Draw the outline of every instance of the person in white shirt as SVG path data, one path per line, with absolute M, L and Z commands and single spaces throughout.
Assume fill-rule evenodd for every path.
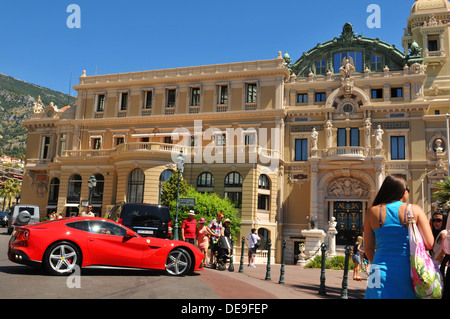
M 256 267 L 254 263 L 257 247 L 257 243 L 260 239 L 255 228 L 253 228 L 247 238 L 248 242 L 249 240 L 248 247 L 249 245 L 248 254 L 248 267 Z
M 81 215 L 83 217 L 95 217 L 95 215 L 92 211 L 92 207 L 93 209 L 92 205 L 88 205 L 88 211 L 86 212 L 82 212 Z

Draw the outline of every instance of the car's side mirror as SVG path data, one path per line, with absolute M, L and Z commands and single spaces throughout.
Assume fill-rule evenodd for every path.
M 127 230 L 126 235 L 123 237 L 130 238 L 137 237 L 136 234 L 132 231 L 131 230 Z

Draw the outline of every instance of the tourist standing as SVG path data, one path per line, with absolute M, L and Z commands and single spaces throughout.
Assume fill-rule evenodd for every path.
M 359 272 L 361 264 L 361 258 L 363 253 L 364 255 L 364 250 L 363 252 L 362 247 L 363 237 L 359 236 L 358 235 L 355 245 L 354 244 L 352 259 L 354 263 L 354 269 L 353 280 L 362 280 L 361 276 L 360 278 L 359 276 Z
M 195 245 L 197 222 L 194 217 L 195 217 L 195 212 L 192 210 L 189 211 L 188 216 L 185 220 L 183 220 L 181 228 L 181 235 L 182 241 L 188 242 L 189 243 L 193 245 Z
M 202 266 L 206 265 L 206 260 L 207 252 L 209 245 L 209 238 L 211 234 L 209 230 L 206 226 L 206 222 L 205 218 L 200 218 L 196 232 L 197 241 L 197 245 L 200 250 L 204 255 L 204 257 L 202 261 Z
M 211 254 L 210 261 L 211 265 L 215 263 L 214 255 L 218 249 L 218 245 L 220 237 L 222 233 L 222 227 L 223 229 L 222 220 L 224 216 L 225 215 L 221 212 L 219 212 L 216 218 L 212 220 L 208 226 L 208 228 L 210 231 L 212 235 L 210 240 L 211 246 Z
M 251 232 L 247 237 L 249 250 L 248 248 L 248 267 L 256 267 L 254 263 L 255 261 L 256 252 L 257 248 L 257 243 L 260 239 L 255 228 L 251 228 Z
M 409 197 L 409 189 L 406 179 L 400 175 L 391 175 L 386 177 L 372 205 L 366 213 L 364 227 L 364 247 L 365 253 L 372 264 L 365 297 L 367 299 L 416 299 L 411 282 L 410 271 L 410 259 L 407 208 L 411 210 L 424 241 L 426 249 L 432 249 L 434 242 L 433 235 L 426 214 L 418 205 L 406 205 Z

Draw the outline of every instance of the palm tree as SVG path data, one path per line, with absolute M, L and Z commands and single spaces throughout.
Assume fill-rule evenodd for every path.
M 7 191 L 5 185 L 5 183 L 1 183 L 0 186 L 0 197 L 3 198 L 3 202 L 2 211 L 4 211 L 6 200 L 7 194 L 8 196 Z
M 4 199 L 3 206 L 3 210 L 4 208 L 7 197 L 9 200 L 8 207 L 10 207 L 11 202 L 11 198 L 13 198 L 21 193 L 21 187 L 20 183 L 16 180 L 12 179 L 9 179 L 1 185 L 0 194 Z
M 434 192 L 432 195 L 438 202 L 438 204 L 439 208 L 447 212 L 449 212 L 448 211 L 450 207 L 450 177 L 446 177 L 445 181 L 436 183 L 435 186 L 441 190 L 439 190 Z

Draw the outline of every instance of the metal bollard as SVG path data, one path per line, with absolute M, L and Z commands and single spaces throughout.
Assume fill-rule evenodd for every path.
M 230 261 L 229 259 L 229 264 L 228 271 L 230 272 L 234 272 L 234 241 L 235 240 L 231 239 L 231 248 L 232 246 Z
M 344 275 L 343 277 L 342 286 L 341 298 L 344 299 L 348 299 L 348 276 L 349 260 L 351 252 L 351 247 L 349 246 L 346 247 L 345 256 Z
M 285 280 L 284 276 L 285 272 L 285 255 L 286 241 L 284 240 L 283 239 L 282 248 L 281 264 L 280 275 L 279 284 L 285 284 Z
M 243 267 L 244 261 L 244 249 L 245 241 L 245 237 L 242 237 L 241 248 L 241 255 L 240 262 L 239 273 L 243 273 L 244 271 L 244 265 Z
M 265 280 L 271 280 L 271 266 L 270 262 L 271 254 L 271 240 L 269 239 L 267 243 L 268 245 L 268 255 L 267 260 L 266 275 Z
M 320 285 L 319 294 L 322 295 L 326 295 L 325 278 L 325 263 L 326 255 L 325 257 L 326 246 L 323 242 L 321 246 L 322 257 L 321 274 L 320 281 Z

